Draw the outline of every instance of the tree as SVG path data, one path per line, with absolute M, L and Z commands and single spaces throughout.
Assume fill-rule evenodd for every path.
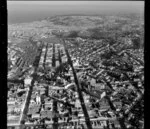
M 74 38 L 78 37 L 78 35 L 79 31 L 71 30 L 73 31 L 70 31 L 66 33 L 63 34 L 63 37 L 68 38 Z
M 141 45 L 140 41 L 140 37 L 139 36 L 135 36 L 132 40 L 134 49 L 139 49 Z
M 44 57 L 43 64 L 44 69 L 45 69 L 45 65 L 47 54 L 48 48 L 48 44 L 47 42 L 46 49 Z
M 55 57 L 55 44 L 53 44 L 53 49 L 52 62 L 52 67 L 55 67 L 56 66 Z
M 61 53 L 59 48 L 58 51 L 58 56 L 59 64 L 61 65 L 62 64 Z

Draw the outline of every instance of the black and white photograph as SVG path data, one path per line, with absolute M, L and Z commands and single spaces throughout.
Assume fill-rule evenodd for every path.
M 7 62 L 7 129 L 144 129 L 144 53 L 144 31 L 144 1 L 18 1 L 8 1 L 7 2 L 8 26 Z

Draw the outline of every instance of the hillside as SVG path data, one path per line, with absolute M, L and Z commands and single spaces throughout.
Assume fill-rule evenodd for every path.
M 102 24 L 104 21 L 104 19 L 99 16 L 100 17 L 96 16 L 54 16 L 56 17 L 47 18 L 47 20 L 51 22 L 55 25 L 59 25 L 70 26 L 85 26 L 85 27 L 89 26 L 93 26 Z
M 71 36 L 69 35 L 71 37 L 91 38 L 94 39 L 106 39 L 111 37 L 115 38 L 115 36 L 120 37 L 118 38 L 125 37 L 131 38 L 137 35 L 142 38 L 141 39 L 142 44 L 143 44 L 144 34 L 144 21 L 139 16 L 132 14 L 134 15 L 129 14 L 131 15 L 119 15 L 111 16 L 113 15 L 107 16 L 102 16 L 104 15 L 98 16 L 91 16 L 83 15 L 85 16 L 77 15 L 66 15 L 58 16 L 48 17 L 40 21 L 36 21 L 29 23 L 24 23 L 9 25 L 8 28 L 8 38 L 14 40 L 15 37 L 19 37 L 23 38 L 32 37 L 35 39 L 41 39 L 42 36 L 51 36 L 53 31 L 66 31 L 71 32 Z

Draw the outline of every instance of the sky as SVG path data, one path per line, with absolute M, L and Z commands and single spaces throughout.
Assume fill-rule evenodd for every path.
M 118 12 L 121 13 L 144 13 L 144 1 L 9 1 L 7 2 L 8 16 L 8 23 L 11 24 L 25 22 L 30 22 L 46 18 L 51 16 L 58 15 L 78 14 L 93 14 L 118 13 Z

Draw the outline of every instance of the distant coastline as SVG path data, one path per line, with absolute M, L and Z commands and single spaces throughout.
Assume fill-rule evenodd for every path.
M 61 15 L 57 14 L 59 15 L 48 16 L 43 18 L 39 18 L 34 20 L 35 19 L 29 19 L 26 21 L 27 20 L 22 21 L 18 22 L 20 21 L 16 22 L 10 22 L 8 19 L 8 25 L 11 25 L 22 24 L 35 22 L 38 21 L 36 22 L 40 21 L 50 19 L 54 17 L 70 16 L 99 16 L 97 17 L 104 16 L 108 16 L 106 15 L 110 16 L 112 14 L 61 14 L 63 15 L 59 14 Z M 123 15 L 121 16 L 126 15 L 137 15 L 143 18 L 144 18 L 144 14 L 134 13 L 129 13 L 131 14 L 125 13 L 117 13 L 114 15 L 111 16 L 119 16 Z
M 58 3 L 54 5 L 52 5 L 50 1 L 46 3 L 42 2 L 43 3 L 25 2 L 20 2 L 19 4 L 18 0 L 16 3 L 12 1 L 10 2 L 9 0 L 7 10 L 8 8 L 8 22 L 9 26 L 10 24 L 29 23 L 35 21 L 39 21 L 45 19 L 46 17 L 61 16 L 67 15 L 69 16 L 73 15 L 72 16 L 78 15 L 76 16 L 90 16 L 109 15 L 128 14 L 135 13 L 140 15 L 144 15 L 144 1 L 143 3 L 139 2 L 129 2 L 131 1 L 125 2 L 101 2 L 95 1 L 88 3 L 84 4 L 84 2 L 80 5 L 78 1 L 78 4 L 70 2 L 70 5 L 64 2 L 62 4 Z

